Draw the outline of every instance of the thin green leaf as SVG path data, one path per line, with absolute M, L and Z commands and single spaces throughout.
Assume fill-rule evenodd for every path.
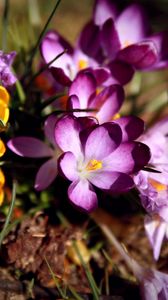
M 72 294 L 74 297 L 74 299 L 79 300 L 83 300 L 82 296 L 81 298 L 80 296 L 75 290 L 75 289 L 70 286 L 69 285 L 69 289 Z
M 11 203 L 7 217 L 3 228 L 0 234 L 0 247 L 1 247 L 3 240 L 7 233 L 7 230 L 9 222 L 10 222 L 14 207 L 15 203 L 16 193 L 16 187 L 17 185 L 15 180 L 13 181 L 12 196 Z
M 57 99 L 58 99 L 63 96 L 65 96 L 65 94 L 63 93 L 60 93 L 56 94 L 50 97 L 44 101 L 45 102 L 40 105 L 40 110 L 42 110 L 49 105 L 54 101 Z
M 62 0 L 58 0 L 56 3 L 56 4 L 53 9 L 44 27 L 42 30 L 36 43 L 31 54 L 28 64 L 28 69 L 30 70 L 33 60 L 34 57 L 38 48 L 43 37 L 46 31 L 48 26 L 52 19 L 61 1 Z
M 99 300 L 99 298 L 100 292 L 92 275 L 90 270 L 89 269 L 89 268 L 85 262 L 84 261 L 79 249 L 75 240 L 74 239 L 73 244 L 74 248 L 79 258 L 84 269 L 88 280 L 93 293 L 93 299 L 95 300 Z
M 51 61 L 43 66 L 38 72 L 33 75 L 30 81 L 27 86 L 30 86 L 32 82 L 33 82 L 36 77 L 37 77 L 43 72 L 48 69 L 49 66 L 60 57 L 67 52 L 67 49 L 66 49 L 54 57 Z
M 44 255 L 44 259 L 47 265 L 51 275 L 56 286 L 60 294 L 63 299 L 67 299 L 68 297 L 64 293 L 60 287 L 58 280 L 55 275 L 53 271 L 52 270 L 52 269 L 45 256 Z

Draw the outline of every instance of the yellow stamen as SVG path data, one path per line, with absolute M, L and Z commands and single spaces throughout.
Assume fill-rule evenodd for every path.
M 96 90 L 96 95 L 98 95 L 103 89 L 103 87 L 98 87 Z
M 115 120 L 120 118 L 121 117 L 119 113 L 117 113 L 113 116 L 112 120 Z
M 102 168 L 102 162 L 94 159 L 93 159 L 89 161 L 86 167 L 86 170 L 91 171 L 97 170 Z
M 158 191 L 156 192 L 165 191 L 167 188 L 167 186 L 155 180 L 150 178 L 149 181 L 149 182 L 152 186 L 153 187 Z
M 79 59 L 78 66 L 79 70 L 80 70 L 84 69 L 88 67 L 88 64 L 86 60 L 82 59 L 80 61 Z
M 0 100 L 4 102 L 4 104 L 8 105 L 9 103 L 10 96 L 9 95 L 8 91 L 6 90 L 7 89 L 2 86 L 0 86 Z
M 6 150 L 6 148 L 2 140 L 0 138 L 0 156 L 1 158 L 4 154 Z
M 130 40 L 125 40 L 123 44 L 125 46 L 123 47 L 127 47 L 132 44 L 128 41 Z

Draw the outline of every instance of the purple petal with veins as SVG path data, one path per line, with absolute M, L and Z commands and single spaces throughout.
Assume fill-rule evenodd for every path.
M 109 131 L 108 131 L 104 125 L 100 126 L 94 129 L 93 130 L 86 141 L 85 148 L 85 156 L 87 160 L 93 159 L 93 158 L 97 160 L 101 160 L 108 155 L 117 148 L 121 141 L 122 136 L 120 127 L 116 124 L 111 124 Z
M 78 120 L 73 117 L 69 116 L 65 116 L 59 120 L 56 125 L 55 130 L 55 136 L 56 142 L 61 149 L 65 152 L 69 151 L 73 153 L 77 156 L 81 155 L 81 143 L 79 137 L 79 135 L 81 128 L 79 123 Z
M 70 200 L 74 205 L 87 212 L 90 212 L 96 209 L 98 203 L 97 202 L 97 196 L 93 188 L 89 182 L 85 179 L 77 181 L 73 182 L 72 182 L 68 189 L 68 195 Z
M 90 96 L 95 92 L 96 88 L 96 81 L 94 77 L 88 72 L 84 73 L 79 73 L 75 79 L 70 87 L 69 92 L 69 96 L 74 95 L 78 96 L 78 97 L 80 101 L 80 108 L 85 108 L 85 110 L 88 106 L 88 101 Z
M 71 152 L 66 152 L 60 157 L 59 161 L 59 165 L 61 169 L 61 171 L 65 177 L 66 177 L 71 181 L 76 181 L 78 179 L 77 166 L 77 161 L 73 153 Z
M 145 144 L 137 142 L 126 142 L 121 144 L 118 148 L 107 157 L 104 160 L 105 169 L 111 171 L 116 171 L 125 173 L 129 174 L 137 171 L 143 168 L 143 166 L 147 164 L 150 158 L 150 154 L 149 149 Z
M 111 192 L 121 193 L 129 190 L 134 187 L 134 183 L 131 177 L 126 174 L 115 171 L 106 171 L 105 167 L 103 167 L 103 169 L 98 172 L 94 172 L 94 174 L 91 174 L 89 178 L 88 179 L 92 184 L 101 189 L 108 190 Z

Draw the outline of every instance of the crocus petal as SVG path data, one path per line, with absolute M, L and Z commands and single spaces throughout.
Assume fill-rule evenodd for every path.
M 51 31 L 47 33 L 43 39 L 41 45 L 41 53 L 46 63 L 47 63 L 51 62 L 54 58 L 66 49 L 69 50 L 70 54 L 65 53 L 65 54 L 58 59 L 53 62 L 50 66 L 63 68 L 63 69 L 67 71 L 67 65 L 72 63 L 71 53 L 72 51 L 71 46 L 66 42 L 55 32 L 53 31 Z
M 116 26 L 122 46 L 125 47 L 129 44 L 137 43 L 138 42 L 142 40 L 148 33 L 148 28 L 147 19 L 145 13 L 145 12 L 141 6 L 136 4 L 133 4 L 126 8 L 119 16 L 116 21 Z M 131 27 L 130 24 L 130 19 L 131 21 Z
M 88 73 L 79 73 L 73 82 L 69 90 L 69 96 L 74 95 L 78 96 L 80 102 L 80 106 L 81 110 L 82 108 L 86 109 L 88 106 L 88 100 L 91 95 L 95 92 L 96 88 L 96 82 L 92 74 Z
M 5 54 L 2 52 L 4 51 L 0 51 L 0 79 L 1 83 L 4 87 L 8 87 L 12 85 L 16 82 L 17 78 L 15 76 L 12 72 L 10 68 L 16 55 L 16 52 L 13 51 L 9 53 Z
M 163 274 L 165 273 L 154 270 L 151 270 L 147 269 L 141 282 L 140 283 L 140 287 L 142 295 L 142 299 L 146 300 L 150 299 L 155 300 L 167 300 L 168 296 L 168 274 Z
M 6 66 L 10 66 L 12 65 L 16 55 L 16 52 L 15 51 L 11 51 L 11 52 L 6 54 L 6 52 L 4 55 L 3 51 L 0 51 L 0 66 L 2 67 Z
M 109 69 L 110 68 L 102 67 L 96 67 L 88 69 L 90 73 L 91 72 L 93 74 L 96 80 L 97 84 L 97 86 L 101 85 L 107 80 L 110 78 L 111 73 Z
M 159 257 L 162 244 L 166 231 L 166 227 L 168 227 L 168 224 L 159 218 L 160 217 L 154 218 L 147 216 L 145 219 L 144 224 L 146 233 L 151 245 L 153 249 L 153 253 L 155 261 L 156 259 L 157 261 Z
M 148 162 L 150 158 L 150 153 L 149 149 L 145 144 L 137 142 L 125 142 L 127 143 L 122 143 L 114 152 L 103 160 L 104 170 L 109 171 L 116 171 L 130 174 L 131 173 L 138 171 L 144 167 Z
M 123 88 L 119 85 L 111 85 L 103 90 L 103 91 L 99 93 L 89 105 L 89 106 L 99 110 L 98 111 L 97 115 L 96 113 L 96 118 L 98 119 L 100 124 L 111 121 L 114 115 L 117 113 L 121 106 L 124 100 L 124 92 Z
M 50 70 L 51 70 L 53 75 L 58 82 L 64 85 L 70 84 L 70 78 L 69 80 L 70 73 L 69 66 L 72 65 L 72 49 L 70 45 L 64 40 L 54 31 L 49 31 L 43 39 L 40 48 L 42 56 L 44 59 L 46 63 L 48 63 L 52 61 L 56 56 L 60 54 L 66 49 L 68 50 L 68 53 L 65 53 L 53 62 L 50 66 Z
M 108 66 L 111 72 L 111 76 L 112 76 L 114 83 L 121 83 L 119 84 L 124 85 L 128 83 L 132 78 L 134 74 L 134 70 L 132 66 L 128 64 L 118 60 L 114 60 L 116 61 L 111 61 Z
M 80 156 L 81 154 L 81 145 L 79 137 L 80 129 L 80 124 L 75 117 L 69 116 L 65 115 L 67 116 L 62 117 L 57 123 L 55 129 L 55 136 L 56 142 L 61 149 L 65 152 L 67 152 L 69 151 L 73 153 L 77 156 Z
M 53 182 L 56 177 L 58 173 L 57 164 L 57 160 L 56 158 L 52 158 L 43 164 L 38 171 L 36 177 L 35 182 L 35 186 L 34 186 L 36 190 L 40 191 L 45 189 Z
M 76 181 L 78 178 L 79 177 L 77 171 L 77 162 L 75 157 L 72 152 L 66 152 L 60 157 L 59 161 L 59 165 L 64 176 L 70 180 L 71 181 Z
M 64 86 L 70 86 L 71 82 L 71 78 L 70 80 L 69 75 L 66 75 L 66 74 L 62 68 L 52 67 L 50 67 L 51 74 L 52 74 L 54 79 L 60 84 Z
M 7 145 L 9 148 L 11 150 L 19 156 L 36 158 L 41 157 L 48 157 L 53 155 L 53 150 L 43 142 L 41 140 L 31 137 L 27 137 L 23 136 L 25 137 L 17 137 L 10 140 L 7 144 Z
M 122 117 L 113 121 L 118 124 L 122 130 L 122 141 L 124 142 L 134 140 L 136 139 L 143 133 L 144 129 L 144 121 L 141 119 L 135 116 L 125 116 L 127 117 Z
M 94 21 L 96 25 L 103 25 L 104 22 L 110 18 L 111 18 L 115 19 L 116 15 L 116 9 L 115 5 L 110 1 L 112 0 L 97 0 L 95 4 L 93 15 Z
M 79 98 L 75 95 L 73 95 L 69 97 L 67 103 L 67 108 L 71 110 L 81 109 Z M 89 114 L 89 112 L 87 113 L 86 111 L 73 111 L 73 115 L 77 117 L 84 117 L 88 114 Z M 87 107 L 84 108 L 87 109 Z
M 87 180 L 83 179 L 83 180 L 73 182 L 69 187 L 68 191 L 68 195 L 71 202 L 79 208 L 87 212 L 90 212 L 97 208 L 97 198 L 96 194 L 93 189 L 89 182 Z
M 101 38 L 99 26 L 95 25 L 92 20 L 85 26 L 79 38 L 78 44 L 82 51 L 90 57 L 93 58 L 100 63 L 102 62 L 103 58 L 101 46 Z
M 168 31 L 164 31 L 153 35 L 147 38 L 150 40 L 154 43 L 157 49 L 159 57 L 159 60 L 167 59 L 168 61 Z
M 149 42 L 142 42 L 135 44 L 133 44 L 119 51 L 117 57 L 120 60 L 132 65 L 133 66 L 137 69 L 145 69 L 155 64 L 158 58 L 158 53 L 156 48 L 153 42 L 147 41 Z
M 55 115 L 50 115 L 46 120 L 44 124 L 44 131 L 47 138 L 54 146 L 55 144 L 55 138 L 54 134 L 55 130 L 55 126 L 58 119 Z
M 116 56 L 117 52 L 121 49 L 121 46 L 117 30 L 116 30 L 113 19 L 110 19 L 106 21 L 103 26 L 102 29 L 101 33 L 102 45 L 106 55 L 107 55 L 110 60 L 113 60 Z
M 126 174 L 118 172 L 110 172 L 102 170 L 98 171 L 92 172 L 94 173 L 90 175 L 88 179 L 91 183 L 101 189 L 108 190 L 109 190 L 112 192 L 118 193 L 125 192 L 133 188 L 134 184 L 134 183 L 131 177 Z
M 115 150 L 120 143 L 122 138 L 121 131 L 120 127 L 116 124 L 110 123 L 112 124 L 106 123 L 109 125 L 102 125 L 94 129 L 89 135 L 85 145 L 85 154 L 86 160 L 94 159 L 101 160 L 105 157 L 109 155 L 113 151 Z

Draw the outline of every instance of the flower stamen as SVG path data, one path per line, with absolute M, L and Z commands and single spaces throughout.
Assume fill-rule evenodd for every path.
M 93 159 L 89 161 L 86 167 L 87 172 L 88 171 L 92 171 L 97 170 L 102 168 L 102 162 L 95 159 Z
M 164 191 L 168 188 L 167 187 L 166 185 L 159 182 L 155 180 L 150 178 L 149 181 L 149 182 L 152 186 L 153 187 L 155 188 L 157 192 Z

